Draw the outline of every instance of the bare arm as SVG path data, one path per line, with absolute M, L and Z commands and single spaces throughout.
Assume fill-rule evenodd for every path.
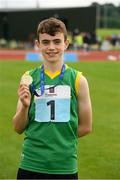
M 92 110 L 90 97 L 88 83 L 85 77 L 83 76 L 81 76 L 80 81 L 80 85 L 78 93 L 78 115 L 79 119 L 78 126 L 78 137 L 81 137 L 91 132 L 92 130 Z
M 30 104 L 31 95 L 30 94 L 29 89 L 27 85 L 20 85 L 18 89 L 18 95 L 19 97 L 17 107 L 16 113 L 13 118 L 13 126 L 16 132 L 20 134 L 23 132 L 26 127 L 28 123 L 28 112 Z

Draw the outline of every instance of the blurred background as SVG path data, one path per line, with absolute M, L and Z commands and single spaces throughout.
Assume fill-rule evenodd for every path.
M 52 16 L 63 20 L 67 27 L 68 31 L 68 38 L 70 42 L 69 48 L 65 53 L 64 59 L 67 64 L 81 72 L 86 76 L 89 84 L 93 110 L 93 130 L 91 134 L 78 140 L 78 163 L 79 179 L 120 179 L 120 109 L 119 111 L 120 103 L 120 0 L 74 0 L 21 0 L 0 0 L 0 179 L 15 179 L 21 156 L 22 145 L 24 137 L 24 134 L 20 135 L 14 132 L 12 125 L 12 118 L 15 113 L 18 96 L 17 95 L 17 91 L 21 76 L 27 71 L 36 67 L 39 67 L 43 60 L 42 59 L 39 51 L 35 45 L 34 42 L 36 38 L 36 30 L 39 22 L 44 19 Z
M 44 19 L 52 16 L 60 19 L 64 21 L 68 30 L 68 36 L 70 43 L 69 50 L 111 50 L 115 49 L 120 50 L 120 19 L 119 21 L 120 15 L 120 0 L 114 0 L 114 2 L 109 0 L 104 1 L 102 0 L 97 0 L 95 1 L 91 0 L 83 2 L 79 0 L 77 0 L 74 2 L 71 0 L 62 1 L 51 0 L 53 1 L 48 0 L 44 1 L 45 0 L 0 0 L 0 48 L 17 49 L 35 49 L 34 42 L 36 35 L 36 29 L 39 22 Z

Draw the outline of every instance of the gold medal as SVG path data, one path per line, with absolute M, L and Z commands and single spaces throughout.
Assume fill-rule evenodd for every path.
M 32 77 L 28 74 L 24 74 L 26 75 L 23 75 L 21 79 L 21 83 L 19 84 L 24 84 L 28 86 L 33 82 L 33 81 Z

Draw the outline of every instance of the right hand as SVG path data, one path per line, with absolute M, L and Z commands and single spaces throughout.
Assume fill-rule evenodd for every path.
M 30 106 L 31 96 L 29 89 L 29 87 L 28 86 L 24 84 L 20 84 L 19 88 L 18 89 L 18 95 L 21 102 L 24 107 L 29 107 Z

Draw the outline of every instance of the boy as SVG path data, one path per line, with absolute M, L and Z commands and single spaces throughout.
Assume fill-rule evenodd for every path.
M 65 65 L 64 62 L 63 55 L 69 44 L 67 37 L 67 31 L 64 23 L 56 18 L 50 18 L 42 21 L 38 26 L 36 44 L 40 50 L 44 60 L 43 64 L 39 67 L 25 73 L 22 78 L 18 90 L 18 94 L 19 98 L 16 113 L 13 119 L 13 125 L 16 132 L 20 134 L 25 132 L 25 138 L 24 140 L 20 166 L 17 175 L 17 179 L 78 179 L 77 156 L 77 139 L 91 132 L 92 126 L 92 115 L 91 104 L 88 85 L 86 78 L 78 71 Z

